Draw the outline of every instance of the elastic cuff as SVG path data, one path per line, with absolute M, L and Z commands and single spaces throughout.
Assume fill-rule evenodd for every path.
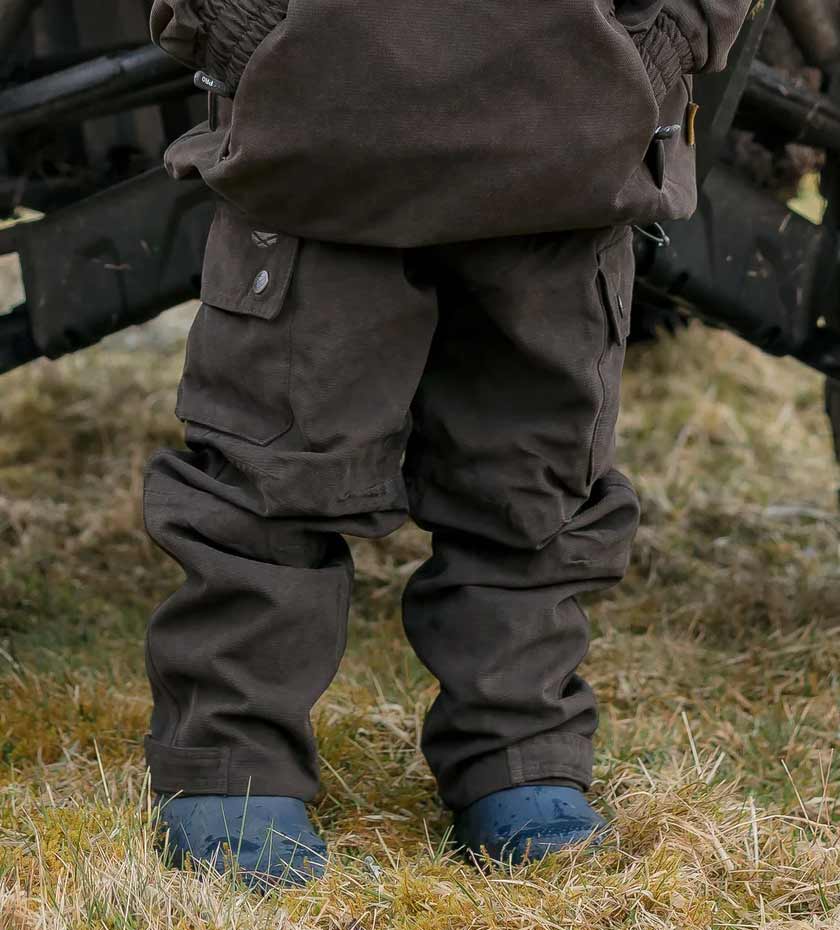
M 150 787 L 154 794 L 190 796 L 207 795 L 292 797 L 308 802 L 314 799 L 318 789 L 318 781 L 307 773 L 290 771 L 287 766 L 262 757 L 250 756 L 227 747 L 184 747 L 167 745 L 147 735 L 144 742 L 147 767 L 150 771 Z
M 506 749 L 480 757 L 458 770 L 457 777 L 440 786 L 441 799 L 450 809 L 459 810 L 494 792 L 528 784 L 548 783 L 555 779 L 570 783 L 584 791 L 588 790 L 592 782 L 593 748 L 590 738 L 569 732 L 550 732 L 519 742 Z
M 150 18 L 150 26 L 152 39 L 164 52 L 191 68 L 203 67 L 206 59 L 206 34 L 202 23 L 196 12 L 193 0 L 154 0 Z
M 267 3 L 263 0 L 237 0 L 236 4 L 227 0 L 193 0 L 207 37 L 206 61 L 208 69 L 213 76 L 224 81 L 233 89 L 237 86 L 253 53 L 262 42 L 286 17 L 286 2 Z
M 690 44 L 673 18 L 664 13 L 659 15 L 650 30 L 645 33 L 634 34 L 633 38 L 646 69 L 659 105 L 663 103 L 670 91 L 684 74 L 692 73 L 694 69 L 694 57 Z

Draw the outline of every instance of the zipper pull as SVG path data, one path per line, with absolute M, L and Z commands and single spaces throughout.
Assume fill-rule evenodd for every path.
M 229 97 L 233 96 L 228 85 L 203 71 L 197 71 L 194 76 L 194 84 L 199 89 L 218 96 Z
M 197 71 L 194 76 L 194 85 L 200 90 L 207 92 L 208 110 L 208 124 L 211 131 L 216 131 L 218 124 L 218 97 L 231 97 L 232 95 L 227 84 L 215 78 L 203 71 Z
M 657 127 L 654 133 L 654 141 L 663 141 L 672 139 L 678 136 L 682 130 L 682 127 L 679 123 L 674 125 L 664 125 Z

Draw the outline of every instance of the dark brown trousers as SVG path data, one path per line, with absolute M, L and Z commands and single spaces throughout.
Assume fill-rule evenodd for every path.
M 184 567 L 185 583 L 156 611 L 149 628 L 147 657 L 155 704 L 147 751 L 154 789 L 160 792 L 284 795 L 310 800 L 318 789 L 318 765 L 309 712 L 336 673 L 344 647 L 353 568 L 344 536 L 382 537 L 411 517 L 433 534 L 434 554 L 407 585 L 404 601 L 405 630 L 418 655 L 442 684 L 426 723 L 422 744 L 446 804 L 457 809 L 496 789 L 541 780 L 565 779 L 589 786 L 597 714 L 593 693 L 575 671 L 588 649 L 588 624 L 576 596 L 614 584 L 623 574 L 638 518 L 638 500 L 626 479 L 613 469 L 614 435 L 633 281 L 632 238 L 627 228 L 530 236 L 410 250 L 327 244 L 255 231 L 229 207 L 221 207 L 208 246 L 201 307 L 190 336 L 177 413 L 186 422 L 188 451 L 156 453 L 146 473 L 145 512 L 149 534 Z

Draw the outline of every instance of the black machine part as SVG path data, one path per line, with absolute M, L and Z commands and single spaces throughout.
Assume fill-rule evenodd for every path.
M 785 205 L 761 193 L 733 171 L 719 166 L 709 175 L 702 192 L 700 209 L 694 221 L 668 225 L 669 247 L 658 248 L 646 239 L 639 240 L 640 277 L 637 289 L 637 301 L 658 306 L 663 301 L 686 309 L 714 325 L 727 328 L 771 355 L 795 357 L 831 377 L 840 378 L 840 332 L 835 321 L 840 295 L 837 262 L 827 268 L 824 261 L 826 230 L 789 211 Z M 824 287 L 826 271 L 833 285 Z
M 190 79 L 182 67 L 154 46 L 149 45 L 137 49 L 101 56 L 87 62 L 33 80 L 21 87 L 13 87 L 0 92 L 0 139 L 16 135 L 46 123 L 67 123 L 93 115 L 99 115 L 124 109 L 127 95 L 142 93 L 152 100 L 172 83 L 182 95 L 189 87 Z
M 794 357 L 835 379 L 840 377 L 840 222 L 840 98 L 831 87 L 828 93 L 816 93 L 754 58 L 775 6 L 767 1 L 753 16 L 732 53 L 729 71 L 698 82 L 697 95 L 702 108 L 697 137 L 704 140 L 698 163 L 702 184 L 698 214 L 689 222 L 666 225 L 667 247 L 657 247 L 647 235 L 638 238 L 639 275 L 636 299 L 641 308 L 680 307 L 713 325 L 727 328 L 771 355 Z M 826 166 L 821 184 L 830 209 L 819 226 L 791 211 L 786 204 L 721 163 L 719 156 L 733 121 L 748 127 L 758 125 L 794 142 L 825 148 Z M 810 35 L 819 16 L 826 14 L 826 0 L 793 0 L 807 22 L 801 28 Z M 792 16 L 790 4 L 782 12 Z
M 198 293 L 203 252 L 213 212 L 213 202 L 201 182 L 172 183 L 163 169 L 157 169 L 33 222 L 15 224 L 0 232 L 0 254 L 17 253 L 20 258 L 26 304 L 0 319 L 0 372 L 44 355 L 54 359 L 98 342 L 106 335 L 147 320 Z

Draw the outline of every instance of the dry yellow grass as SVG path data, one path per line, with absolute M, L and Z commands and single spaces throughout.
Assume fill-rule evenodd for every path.
M 339 678 L 316 710 L 324 767 L 324 791 L 314 813 L 335 849 L 326 883 L 304 891 L 258 898 L 224 880 L 163 872 L 151 848 L 140 742 L 149 706 L 140 644 L 147 612 L 177 581 L 177 572 L 144 538 L 138 507 L 140 465 L 154 446 L 179 442 L 179 426 L 171 414 L 188 308 L 58 364 L 39 363 L 3 378 L 0 429 L 0 924 L 1 930 L 183 930 L 315 928 L 319 930 L 530 930 L 642 928 L 840 928 L 840 762 L 833 756 L 840 737 L 840 577 L 834 471 L 818 378 L 795 364 L 766 359 L 727 335 L 696 327 L 656 346 L 633 351 L 626 384 L 619 457 L 643 496 L 644 520 L 629 578 L 622 588 L 591 603 L 595 639 L 586 670 L 604 701 L 594 801 L 618 823 L 620 842 L 598 854 L 574 853 L 512 872 L 478 875 L 456 858 L 447 844 L 448 820 L 418 749 L 419 726 L 435 686 L 404 644 L 398 618 L 399 591 L 407 575 L 426 552 L 427 539 L 412 527 L 383 543 L 355 545 L 359 576 L 349 652 Z

